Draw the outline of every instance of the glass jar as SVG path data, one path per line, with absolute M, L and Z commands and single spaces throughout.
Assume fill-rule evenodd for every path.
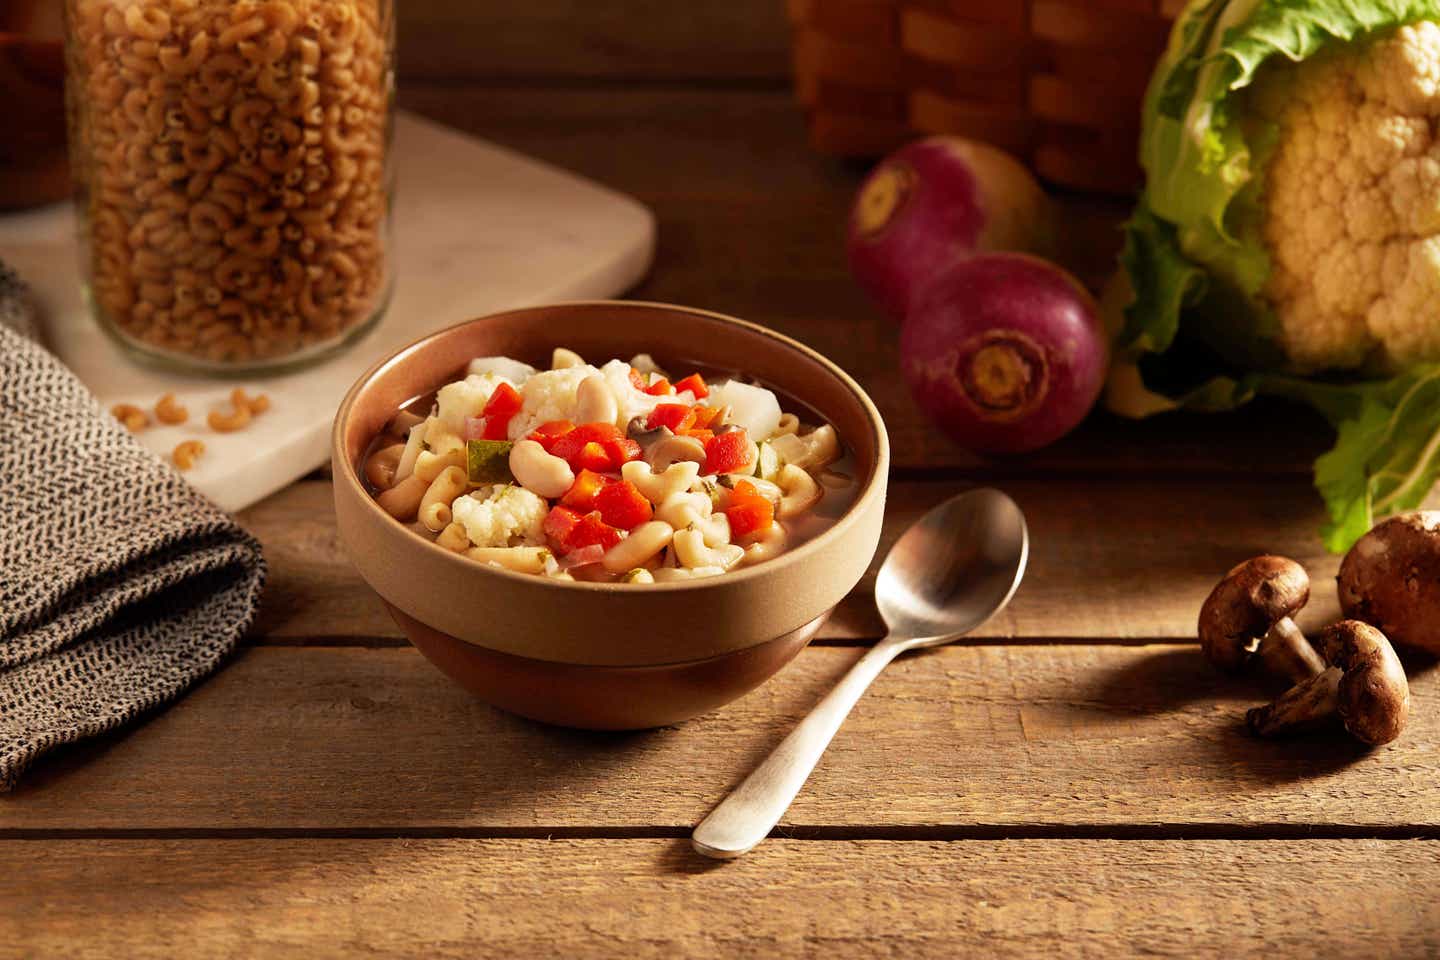
M 389 224 L 393 180 L 389 158 L 393 103 L 393 8 L 391 0 L 66 0 L 68 98 L 71 156 L 76 185 L 82 275 L 91 309 L 101 326 L 141 357 L 189 369 L 239 373 L 303 363 L 328 355 L 373 327 L 385 309 L 391 285 Z

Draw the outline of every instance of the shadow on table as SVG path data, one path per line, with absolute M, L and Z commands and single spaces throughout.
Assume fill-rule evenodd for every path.
M 1253 674 L 1227 676 L 1220 673 L 1205 659 L 1198 646 L 1185 646 L 1130 658 L 1078 696 L 1095 707 L 1102 723 L 1107 716 L 1115 723 L 1135 723 L 1137 716 L 1161 722 L 1168 736 L 1183 735 L 1189 742 L 1189 759 L 1222 763 L 1242 779 L 1254 783 L 1293 783 L 1326 777 L 1385 749 L 1370 747 L 1351 738 L 1338 726 L 1289 737 L 1266 739 L 1252 735 L 1245 723 L 1246 710 L 1269 702 L 1286 690 L 1286 682 Z M 1427 680 L 1440 658 L 1420 652 L 1405 651 L 1400 654 L 1412 686 Z M 1402 738 L 1415 735 L 1417 712 L 1412 708 L 1410 724 Z

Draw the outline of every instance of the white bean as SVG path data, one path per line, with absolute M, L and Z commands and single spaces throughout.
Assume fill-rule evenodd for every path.
M 652 520 L 643 524 L 631 531 L 629 535 L 607 551 L 602 559 L 602 564 L 607 571 L 613 574 L 620 574 L 639 566 L 654 557 L 670 543 L 674 532 L 673 527 L 665 522 Z
M 547 498 L 561 497 L 575 481 L 574 473 L 565 461 L 548 453 L 539 443 L 533 440 L 521 440 L 512 447 L 509 459 L 511 473 L 519 484 L 539 496 Z
M 595 423 L 615 423 L 619 415 L 619 409 L 616 397 L 603 376 L 594 374 L 581 381 L 577 389 L 576 400 L 575 422 L 580 424 Z
M 786 464 L 777 475 L 777 483 L 783 495 L 776 509 L 776 515 L 782 519 L 796 516 L 810 509 L 821 499 L 822 490 L 808 472 L 792 464 Z

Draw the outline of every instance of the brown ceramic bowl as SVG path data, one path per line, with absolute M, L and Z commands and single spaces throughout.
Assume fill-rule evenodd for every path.
M 731 701 L 763 682 L 804 648 L 832 609 L 859 582 L 879 542 L 889 461 L 888 439 L 879 413 L 858 385 L 837 366 L 793 340 L 744 321 L 684 307 L 630 302 L 581 302 L 517 310 L 463 323 L 419 340 L 371 368 L 348 393 L 339 410 L 332 439 L 335 505 L 340 536 L 353 561 L 415 646 L 447 674 L 490 703 L 523 716 L 561 725 L 597 729 L 637 729 L 678 722 Z M 697 362 L 712 368 L 741 370 L 806 403 L 835 426 L 855 460 L 859 494 L 851 510 L 820 536 L 755 567 L 700 581 L 642 586 L 558 581 L 475 564 L 417 535 L 382 511 L 363 487 L 358 468 L 369 444 L 402 404 L 459 377 L 470 357 L 508 355 L 544 366 L 553 347 L 564 345 L 593 360 L 651 352 L 661 363 Z

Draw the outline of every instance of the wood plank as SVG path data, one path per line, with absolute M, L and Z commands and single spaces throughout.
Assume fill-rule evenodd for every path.
M 650 206 L 660 220 L 657 259 L 652 275 L 630 296 L 704 307 L 754 320 L 796 337 L 829 356 L 858 379 L 876 402 L 889 426 L 897 467 L 1143 471 L 1161 469 L 1184 473 L 1275 471 L 1304 473 L 1330 439 L 1323 422 L 1304 411 L 1276 404 L 1239 416 L 1176 415 L 1135 424 L 1102 413 L 1056 446 L 1025 457 L 994 461 L 961 450 L 933 429 L 918 412 L 899 373 L 898 331 L 869 305 L 847 273 L 842 240 L 850 199 L 864 172 L 863 167 L 818 157 L 805 145 L 803 116 L 787 93 L 760 91 L 644 91 L 504 90 L 412 84 L 401 91 L 402 104 L 442 121 L 560 165 L 632 194 Z M 1129 208 L 1110 199 L 1061 197 L 1066 213 L 1067 263 L 1092 284 L 1101 284 L 1114 268 L 1119 220 Z
M 491 709 L 465 694 L 410 649 L 256 648 L 176 705 L 128 733 L 75 747 L 45 762 L 11 794 L 0 796 L 0 836 L 51 830 L 359 830 L 421 835 L 454 830 L 685 831 L 751 770 L 860 655 L 855 649 L 814 646 L 768 683 L 726 708 L 677 727 L 633 734 L 594 734 L 541 726 Z M 842 827 L 860 837 L 929 836 L 1095 836 L 1274 837 L 1435 835 L 1440 818 L 1440 670 L 1412 663 L 1412 720 L 1401 740 L 1370 752 L 1343 736 L 1262 742 L 1244 731 L 1243 712 L 1268 698 L 1256 684 L 1219 677 L 1192 646 L 1011 646 L 949 647 L 896 662 L 859 704 L 784 821 L 784 829 L 803 835 Z
M 1440 854 L 1434 841 L 1008 841 L 929 843 L 771 841 L 740 861 L 722 865 L 701 861 L 679 840 L 509 840 L 419 840 L 83 841 L 0 844 L 0 918 L 6 955 L 89 957 L 174 955 L 297 957 L 357 953 L 448 958 L 473 956 L 861 958 L 1041 957 L 1422 957 L 1440 952 L 1440 901 L 1429 894 L 1440 880 Z
M 678 4 L 658 0 L 588 3 L 577 0 L 530 0 L 524 4 L 458 3 L 451 0 L 404 0 L 396 5 L 398 24 L 398 62 L 402 86 L 415 79 L 527 82 L 638 81 L 765 82 L 778 87 L 789 77 L 789 34 L 781 4 L 772 0 L 715 0 Z
M 1258 484 L 1241 478 L 1190 480 L 1180 478 L 1030 477 L 996 480 L 1025 510 L 1032 536 L 1032 554 L 1025 582 L 1008 610 L 975 632 L 974 638 L 1082 638 L 1092 640 L 1193 639 L 1198 609 L 1211 588 L 1232 565 L 1261 552 L 1288 554 L 1306 565 L 1313 577 L 1313 600 L 1299 619 L 1306 630 L 1321 627 L 1339 614 L 1333 578 L 1339 559 L 1324 552 L 1317 535 L 1324 511 L 1314 492 L 1300 478 Z M 240 519 L 262 542 L 271 565 L 271 577 L 254 633 L 259 641 L 323 637 L 400 638 L 400 633 L 344 555 L 334 524 L 330 483 L 312 480 L 293 485 L 241 514 Z M 891 543 L 928 508 L 973 483 L 960 479 L 892 483 L 881 544 L 869 574 L 826 626 L 820 637 L 830 641 L 877 637 L 883 630 L 872 602 L 873 576 Z

